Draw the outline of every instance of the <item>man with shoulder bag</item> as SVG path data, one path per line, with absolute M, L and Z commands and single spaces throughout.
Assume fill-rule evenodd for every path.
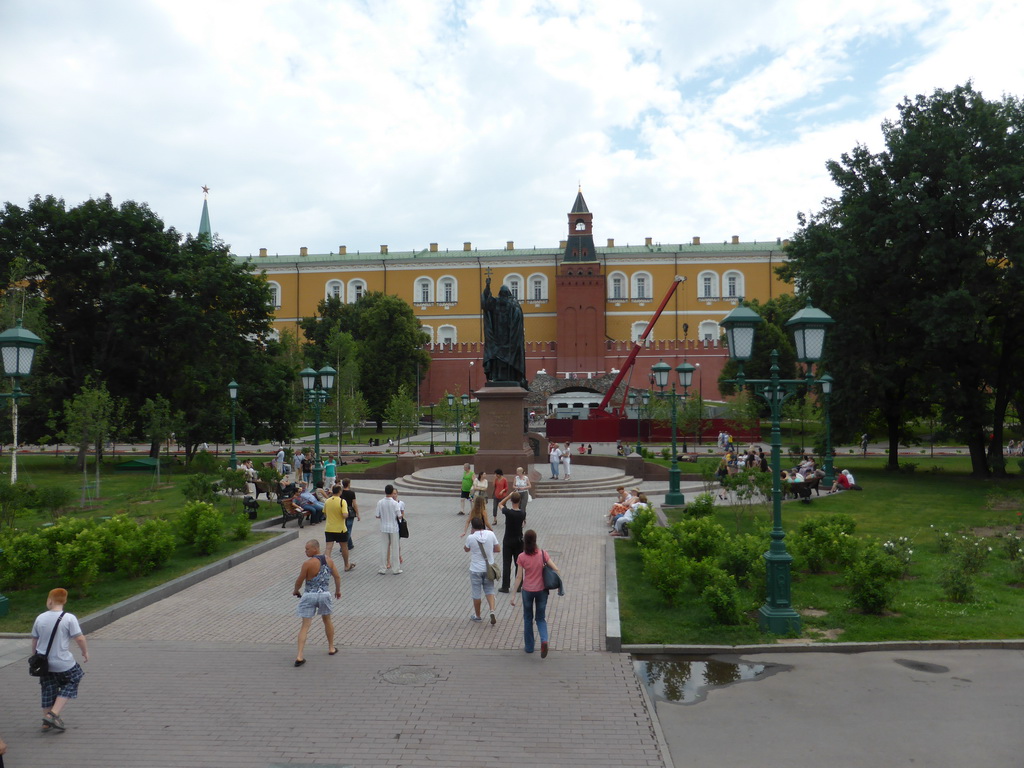
M 85 673 L 70 652 L 70 640 L 74 639 L 80 650 L 83 662 L 88 662 L 89 658 L 86 640 L 76 616 L 64 610 L 68 594 L 64 588 L 50 590 L 47 600 L 47 610 L 36 618 L 32 631 L 32 649 L 34 658 L 37 654 L 45 656 L 44 664 L 37 658 L 29 660 L 35 661 L 41 688 L 43 731 L 57 730 L 64 731 L 66 725 L 59 714 L 69 700 L 77 698 L 78 686 Z M 35 675 L 30 664 L 30 674 Z

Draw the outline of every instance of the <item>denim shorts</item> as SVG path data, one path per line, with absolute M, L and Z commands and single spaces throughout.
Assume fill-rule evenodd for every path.
M 318 613 L 323 616 L 331 615 L 332 609 L 332 595 L 328 592 L 305 592 L 302 596 L 296 610 L 296 615 L 302 619 L 312 618 Z
M 479 572 L 469 571 L 472 593 L 472 599 L 477 600 L 481 599 L 485 595 L 495 595 L 495 581 L 487 578 L 486 571 Z

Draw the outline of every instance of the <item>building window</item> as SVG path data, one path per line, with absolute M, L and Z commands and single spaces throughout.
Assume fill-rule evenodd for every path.
M 417 297 L 419 303 L 429 303 L 433 301 L 433 281 L 429 278 L 425 277 L 417 278 L 414 295 Z
M 706 343 L 714 343 L 720 335 L 719 327 L 716 321 L 708 320 L 700 323 L 699 330 L 699 336 L 700 340 Z
M 433 343 L 435 338 L 434 334 L 434 330 L 433 326 L 427 325 L 421 325 L 421 330 L 428 335 L 428 343 Z
M 725 274 L 725 281 L 726 291 L 725 295 L 730 298 L 737 298 L 743 295 L 743 289 L 742 274 L 735 271 L 730 271 Z
M 609 275 L 608 283 L 609 299 L 615 301 L 623 301 L 626 297 L 626 276 L 620 272 L 614 272 Z
M 699 276 L 699 298 L 712 299 L 718 297 L 718 274 L 712 271 L 704 271 Z
M 356 303 L 367 291 L 366 282 L 360 279 L 349 281 L 348 291 L 349 303 Z
M 439 292 L 438 301 L 447 304 L 452 304 L 458 302 L 457 289 L 457 283 L 454 277 L 448 276 L 441 277 L 438 283 L 439 287 L 438 290 Z
M 653 282 L 649 273 L 643 272 L 639 272 L 633 274 L 632 281 L 632 295 L 635 300 L 648 300 L 652 298 Z
M 457 337 L 456 328 L 451 325 L 442 325 L 438 331 L 438 341 L 442 344 L 451 345 L 457 343 Z
M 634 322 L 631 327 L 631 341 L 635 343 L 639 341 L 648 324 L 646 321 L 641 321 L 637 322 Z M 653 328 L 652 333 L 648 335 L 645 344 L 650 344 L 653 336 Z
M 280 300 L 281 296 L 281 292 L 280 285 L 275 282 L 267 282 L 270 290 L 270 300 L 269 305 L 278 310 L 281 306 Z
M 543 281 L 535 277 L 532 282 L 532 297 L 534 301 L 541 301 L 543 298 Z
M 337 280 L 331 280 L 326 284 L 325 293 L 325 298 L 329 299 L 332 298 L 338 299 L 339 301 L 343 300 L 344 287 L 342 282 Z
M 524 297 L 523 290 L 523 278 L 517 274 L 511 274 L 505 277 L 504 285 L 508 287 L 514 298 L 521 301 Z

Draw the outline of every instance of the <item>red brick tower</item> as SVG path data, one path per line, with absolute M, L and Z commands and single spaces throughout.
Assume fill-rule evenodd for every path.
M 558 266 L 556 278 L 557 316 L 557 371 L 559 375 L 569 372 L 605 372 L 605 333 L 606 279 L 596 255 L 592 229 L 592 218 L 580 189 L 568 218 L 568 234 L 563 262 Z

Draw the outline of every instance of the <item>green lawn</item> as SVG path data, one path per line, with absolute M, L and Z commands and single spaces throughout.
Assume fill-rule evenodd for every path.
M 847 591 L 842 573 L 811 574 L 801 570 L 799 560 L 794 563 L 792 597 L 796 610 L 824 611 L 824 616 L 804 616 L 804 637 L 822 640 L 869 641 L 941 639 L 999 639 L 1024 637 L 1024 589 L 998 539 L 992 538 L 993 551 L 976 580 L 976 600 L 963 604 L 948 601 L 937 580 L 947 557 L 939 554 L 936 531 L 991 534 L 1016 528 L 1021 536 L 1021 513 L 1024 508 L 1024 477 L 1005 480 L 978 480 L 968 477 L 969 458 L 959 456 L 922 460 L 915 474 L 885 472 L 883 458 L 851 458 L 836 465 L 849 468 L 865 491 L 817 497 L 809 504 L 790 501 L 783 504 L 783 526 L 788 535 L 810 516 L 834 512 L 848 513 L 857 521 L 856 536 L 886 540 L 903 536 L 912 539 L 914 552 L 909 577 L 901 581 L 893 611 L 881 616 L 866 615 L 848 607 Z M 631 540 L 616 543 L 623 639 L 627 643 L 712 643 L 731 644 L 771 640 L 759 632 L 753 619 L 738 628 L 713 624 L 698 604 L 696 594 L 686 594 L 672 607 L 644 579 L 639 551 Z M 719 508 L 715 519 L 730 532 L 755 533 L 770 522 L 770 506 L 760 505 L 739 516 L 732 508 Z M 751 610 L 760 603 L 759 597 L 748 595 Z

